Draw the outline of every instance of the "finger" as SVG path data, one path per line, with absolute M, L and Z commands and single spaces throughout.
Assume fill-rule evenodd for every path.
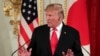
M 65 56 L 66 56 L 65 52 L 63 50 L 62 55 Z
M 31 47 L 27 53 L 28 55 L 29 56 L 31 55 L 32 48 Z
M 72 51 L 73 50 L 69 49 L 68 48 L 67 53 L 71 53 Z
M 23 48 L 22 48 L 19 50 L 18 51 L 20 54 L 24 52 Z
M 69 53 L 72 54 L 73 54 L 73 52 L 70 48 L 69 50 Z
M 30 48 L 29 51 L 30 53 L 32 50 L 32 48 Z
M 68 49 L 67 54 L 70 56 L 74 56 L 74 54 L 72 50 L 70 49 Z
M 69 52 L 72 50 L 70 49 L 66 50 Z

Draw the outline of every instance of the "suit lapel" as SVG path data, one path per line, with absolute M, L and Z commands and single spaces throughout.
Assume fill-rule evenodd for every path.
M 58 43 L 56 50 L 56 52 L 60 49 L 62 48 L 59 48 L 63 45 L 60 44 L 62 44 L 64 39 L 67 39 L 63 37 L 66 36 L 66 32 L 64 28 L 65 28 L 65 27 L 64 23 L 61 31 L 61 33 Z
M 46 40 L 45 41 L 46 44 L 44 45 L 46 46 L 48 50 L 50 55 L 52 55 L 50 43 L 50 28 L 48 26 L 45 30 L 45 35 L 44 35 Z

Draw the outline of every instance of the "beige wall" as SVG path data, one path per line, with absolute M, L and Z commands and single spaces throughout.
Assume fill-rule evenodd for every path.
M 12 30 L 13 32 L 13 27 L 9 24 L 9 20 L 13 18 L 14 17 L 7 17 L 4 15 L 3 8 L 3 0 L 0 0 L 0 56 L 11 56 L 11 54 L 16 48 L 17 50 L 17 38 L 14 34 L 13 36 Z

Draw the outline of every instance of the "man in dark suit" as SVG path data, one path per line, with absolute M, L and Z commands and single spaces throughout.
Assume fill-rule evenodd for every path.
M 30 44 L 28 48 L 29 49 L 27 50 L 32 49 L 31 54 L 31 56 L 83 56 L 80 44 L 79 32 L 75 29 L 71 27 L 66 25 L 62 22 L 64 17 L 64 13 L 62 7 L 62 5 L 60 4 L 51 4 L 47 6 L 45 10 L 46 12 L 46 16 L 47 24 L 45 25 L 40 26 L 35 29 L 32 35 L 32 38 Z M 52 43 L 51 39 L 52 39 L 51 37 L 53 32 L 53 28 L 56 28 L 56 32 L 55 30 L 57 38 L 56 47 L 54 51 L 54 53 L 52 53 L 52 48 L 51 41 Z M 55 42 L 54 40 L 53 44 Z

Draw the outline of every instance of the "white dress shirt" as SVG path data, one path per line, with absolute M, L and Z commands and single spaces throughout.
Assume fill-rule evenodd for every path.
M 56 32 L 58 40 L 59 40 L 61 32 L 62 27 L 63 25 L 63 23 L 62 23 L 56 27 L 57 31 Z M 50 28 L 50 38 L 51 40 L 52 31 L 53 33 L 53 28 Z

